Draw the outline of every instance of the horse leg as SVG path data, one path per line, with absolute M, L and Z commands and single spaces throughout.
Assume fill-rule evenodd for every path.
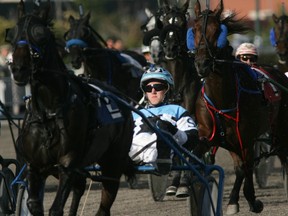
M 226 212 L 227 215 L 230 215 L 235 214 L 239 212 L 239 202 L 238 204 L 239 199 L 239 195 L 242 183 L 244 179 L 245 175 L 245 174 L 242 168 L 242 161 L 238 155 L 232 152 L 230 152 L 230 154 L 233 160 L 234 164 L 234 169 L 236 177 L 232 190 L 230 194 L 230 198 L 228 204 Z
M 72 180 L 74 176 L 73 177 L 73 173 L 72 173 L 62 166 L 60 166 L 58 167 L 59 179 L 58 187 L 57 191 L 56 196 L 52 205 L 52 206 L 49 211 L 49 215 L 52 216 L 62 216 L 64 212 L 63 209 L 67 200 L 68 197 L 71 190 Z
M 75 215 L 77 215 L 77 211 L 79 206 L 80 200 L 82 196 L 84 193 L 86 186 L 86 176 L 85 176 L 80 173 L 81 174 L 75 174 L 77 175 L 76 179 L 75 177 L 72 185 L 73 195 L 73 196 L 69 213 L 70 216 Z
M 251 162 L 249 166 L 247 162 L 245 168 L 245 180 L 243 189 L 244 195 L 246 199 L 248 202 L 250 209 L 250 211 L 257 213 L 260 213 L 263 209 L 263 204 L 260 200 L 256 200 L 254 187 L 253 180 L 253 160 L 252 163 Z
M 106 166 L 105 166 L 101 164 L 102 171 L 102 175 L 107 179 L 102 182 L 101 200 L 99 208 L 96 214 L 96 216 L 110 216 L 110 210 L 116 198 L 119 189 L 121 173 L 114 173 L 117 172 L 121 169 L 118 164 L 111 164 L 111 163 Z
M 27 206 L 31 214 L 35 216 L 42 216 L 44 215 L 43 198 L 44 188 L 45 182 L 45 178 L 44 178 L 40 175 L 39 171 L 29 165 L 27 169 L 28 192 Z

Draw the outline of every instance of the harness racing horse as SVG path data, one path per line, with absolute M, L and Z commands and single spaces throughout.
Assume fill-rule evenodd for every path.
M 139 88 L 140 79 L 142 75 L 144 66 L 148 66 L 144 56 L 130 50 L 120 52 L 116 50 L 106 48 L 99 43 L 99 34 L 89 25 L 90 13 L 86 15 L 77 20 L 72 16 L 69 17 L 70 29 L 65 33 L 66 47 L 69 51 L 71 59 L 72 66 L 78 70 L 81 66 L 83 61 L 84 64 L 84 74 L 88 77 L 97 79 L 115 87 L 125 95 L 137 102 L 142 98 L 142 94 Z
M 279 17 L 277 17 L 274 13 L 272 17 L 275 25 L 270 31 L 270 42 L 274 48 L 275 46 L 278 57 L 278 61 L 277 65 L 279 70 L 280 71 L 284 73 L 288 72 L 288 16 L 283 13 L 284 14 Z
M 73 190 L 73 197 L 69 215 L 76 215 L 80 199 L 84 192 L 88 174 L 83 168 L 97 162 L 101 167 L 102 178 L 100 178 L 103 186 L 100 206 L 96 215 L 110 215 L 110 209 L 116 197 L 119 186 L 120 177 L 123 173 L 132 178 L 135 174 L 133 163 L 128 154 L 131 145 L 134 126 L 131 111 L 111 99 L 100 94 L 103 90 L 112 89 L 99 82 L 94 81 L 97 85 L 89 83 L 67 70 L 57 50 L 54 35 L 50 29 L 50 21 L 49 17 L 50 1 L 48 6 L 26 15 L 23 1 L 21 0 L 18 7 L 18 21 L 15 27 L 7 31 L 6 40 L 12 44 L 14 52 L 11 68 L 16 84 L 23 85 L 29 82 L 31 86 L 32 97 L 17 143 L 17 152 L 27 163 L 28 196 L 27 205 L 32 215 L 44 215 L 43 208 L 43 193 L 47 176 L 54 173 L 59 179 L 58 190 L 52 206 L 49 211 L 49 215 L 63 215 L 63 209 L 70 191 Z M 114 112 L 109 115 L 104 114 L 109 110 Z M 101 117 L 111 117 L 109 121 Z
M 155 22 L 155 29 L 145 32 L 143 41 L 145 45 L 150 45 L 152 51 L 154 41 L 159 38 L 160 44 L 161 56 L 158 57 L 158 63 L 168 70 L 173 76 L 175 87 L 174 91 L 175 95 L 171 101 L 171 103 L 176 103 L 186 108 L 190 115 L 195 115 L 195 103 L 201 84 L 194 65 L 194 59 L 188 55 L 188 50 L 186 44 L 186 36 L 189 16 L 188 12 L 189 0 L 186 0 L 181 6 L 177 5 L 169 5 L 168 1 L 164 0 L 158 11 L 154 16 Z M 179 185 L 180 181 L 181 171 L 173 171 L 173 178 L 172 185 L 174 186 Z M 192 146 L 195 145 L 196 140 L 191 140 L 190 150 L 192 150 Z M 176 157 L 174 157 L 175 163 L 180 163 Z
M 162 64 L 173 76 L 175 84 L 175 92 L 181 105 L 187 109 L 190 114 L 196 113 L 194 107 L 197 95 L 200 88 L 200 81 L 193 63 L 194 59 L 188 55 L 187 51 L 188 51 L 186 44 L 186 35 L 189 15 L 187 11 L 189 4 L 189 0 L 186 1 L 181 7 L 175 6 L 170 6 L 167 0 L 165 0 L 160 10 L 162 14 L 160 16 L 161 24 L 160 39 L 162 48 L 163 46 L 164 60 Z
M 278 97 L 275 101 L 263 100 L 263 96 L 259 88 L 259 84 L 253 76 L 260 70 L 264 73 L 268 71 L 258 68 L 252 69 L 248 66 L 235 60 L 232 54 L 232 49 L 227 39 L 227 35 L 244 32 L 248 30 L 242 20 L 236 20 L 234 14 L 222 19 L 223 5 L 223 1 L 221 0 L 219 4 L 214 11 L 207 9 L 201 12 L 201 7 L 198 0 L 195 4 L 195 17 L 191 38 L 193 38 L 193 43 L 195 55 L 195 66 L 199 75 L 203 80 L 203 85 L 196 103 L 196 119 L 198 123 L 198 128 L 200 143 L 195 149 L 198 154 L 202 154 L 208 150 L 213 146 L 223 147 L 229 151 L 233 159 L 236 178 L 234 185 L 231 192 L 227 210 L 227 214 L 234 214 L 239 212 L 239 193 L 243 180 L 245 179 L 243 190 L 246 199 L 252 212 L 259 213 L 263 210 L 263 203 L 256 199 L 253 181 L 254 150 L 253 146 L 256 138 L 265 132 L 270 131 L 272 135 L 272 146 L 279 157 L 285 169 L 287 170 L 287 146 L 288 112 L 287 108 L 288 102 L 288 93 L 277 89 Z M 287 78 L 276 70 L 270 68 L 268 74 L 283 86 L 288 86 Z
M 147 20 L 141 27 L 141 29 L 143 33 L 143 45 L 147 46 L 150 48 L 150 52 L 154 63 L 158 65 L 162 65 L 161 64 L 164 60 L 164 56 L 163 49 L 161 45 L 160 37 L 160 33 L 162 26 L 162 24 L 160 20 L 160 16 L 161 12 L 160 10 L 154 14 L 149 10 L 145 7 L 145 12 L 147 16 Z

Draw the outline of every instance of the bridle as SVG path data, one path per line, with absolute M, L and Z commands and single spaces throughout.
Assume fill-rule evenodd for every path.
M 73 33 L 70 39 L 68 41 L 68 35 L 71 30 L 67 31 L 64 35 L 64 37 L 67 41 L 66 42 L 66 49 L 69 53 L 69 49 L 73 46 L 75 46 L 83 49 L 89 47 L 88 40 L 92 37 L 96 42 L 99 38 L 100 42 L 105 46 L 103 47 L 107 47 L 107 43 L 106 42 L 99 33 L 94 30 L 89 24 L 86 26 L 84 26 L 85 30 L 89 33 L 87 34 L 81 38 L 76 35 L 81 30 L 77 29 L 81 26 L 78 20 L 77 27 L 79 27 L 75 30 L 73 30 Z
M 20 33 L 18 32 L 19 28 L 19 22 L 16 26 L 16 32 L 11 31 L 13 30 L 7 29 L 6 32 L 6 41 L 12 44 L 13 48 L 13 53 L 16 51 L 17 47 L 21 47 L 28 46 L 29 52 L 31 59 L 32 70 L 32 74 L 38 72 L 41 65 L 41 63 L 46 53 L 49 42 L 52 38 L 52 34 L 50 33 L 44 33 L 46 27 L 41 26 L 38 24 L 34 24 L 30 26 L 32 21 L 33 15 L 29 15 L 25 17 L 24 16 L 25 20 L 23 27 Z M 37 45 L 37 35 L 37 31 L 44 31 L 42 32 L 45 36 L 47 41 L 48 42 L 43 45 Z M 11 40 L 8 35 L 12 33 L 17 34 L 17 36 Z M 13 65 L 13 61 L 8 64 Z M 47 34 L 49 34 L 48 38 Z M 30 31 L 27 30 L 29 29 Z
M 207 28 L 208 20 L 209 17 L 213 17 L 212 13 L 210 10 L 206 9 L 207 10 L 202 11 L 200 15 L 196 18 L 199 19 L 203 17 L 203 23 L 201 32 L 201 36 L 198 44 L 195 44 L 194 54 L 195 53 L 196 55 L 198 51 L 202 49 L 206 49 L 208 51 L 209 55 L 209 56 L 212 60 L 213 64 L 214 64 L 216 59 L 216 55 L 215 52 L 213 52 L 211 48 L 212 48 L 212 44 L 207 40 L 206 33 Z M 195 57 L 195 60 L 197 60 L 197 54 Z M 201 43 L 203 39 L 204 43 Z
M 166 17 L 167 20 L 167 16 L 170 14 L 174 14 L 170 19 L 165 21 L 170 24 L 168 24 L 161 29 L 160 35 L 160 39 L 161 43 L 164 48 L 168 46 L 167 43 L 166 38 L 168 33 L 168 37 L 173 37 L 175 41 L 174 41 L 176 45 L 176 57 L 181 56 L 183 56 L 183 54 L 187 54 L 186 40 L 187 22 L 189 15 L 188 13 L 183 14 L 182 12 L 172 8 L 168 13 L 164 13 L 160 18 L 163 22 Z M 182 22 L 180 26 L 178 22 Z

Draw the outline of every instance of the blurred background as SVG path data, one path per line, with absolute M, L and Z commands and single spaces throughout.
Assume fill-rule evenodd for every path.
M 58 38 L 63 38 L 64 33 L 68 30 L 69 25 L 68 20 L 70 14 L 79 19 L 79 6 L 82 5 L 85 14 L 91 11 L 90 25 L 105 39 L 115 37 L 121 39 L 122 43 L 122 49 L 131 49 L 141 52 L 143 33 L 140 27 L 147 22 L 148 18 L 145 12 L 145 8 L 149 9 L 154 14 L 161 4 L 163 0 L 51 0 L 52 6 L 52 16 L 54 19 L 54 27 L 55 33 Z M 229 38 L 231 44 L 235 49 L 241 42 L 252 42 L 258 47 L 259 53 L 259 63 L 271 64 L 275 64 L 277 58 L 274 49 L 271 45 L 269 39 L 269 32 L 273 25 L 272 14 L 279 16 L 288 11 L 288 0 L 224 0 L 224 8 L 227 15 L 235 10 L 239 18 L 245 18 L 253 30 L 245 35 L 234 35 Z M 23 104 L 22 96 L 28 94 L 27 89 L 17 87 L 11 82 L 10 73 L 5 63 L 6 57 L 12 54 L 10 48 L 4 41 L 6 27 L 7 28 L 14 26 L 17 20 L 17 5 L 20 0 L 0 0 L 0 49 L 1 53 L 0 60 L 0 100 L 6 105 L 10 107 L 13 113 L 19 113 Z M 200 0 L 203 9 L 208 6 L 212 10 L 219 4 L 220 0 Z M 33 7 L 34 0 L 25 0 L 26 12 L 31 12 Z M 190 0 L 189 14 L 193 20 L 194 14 L 193 8 L 196 0 Z M 182 5 L 185 0 L 170 0 L 170 4 L 177 4 Z M 46 0 L 42 0 L 41 3 L 46 3 Z

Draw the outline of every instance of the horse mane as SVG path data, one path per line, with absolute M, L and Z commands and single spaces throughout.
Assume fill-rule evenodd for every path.
M 237 34 L 237 33 L 242 34 L 244 34 L 252 30 L 250 26 L 247 25 L 248 22 L 247 21 L 246 17 L 242 17 L 237 19 L 236 16 L 239 15 L 235 12 L 232 12 L 229 16 L 225 17 L 221 22 L 221 24 L 223 24 L 227 27 L 228 31 L 228 35 Z

